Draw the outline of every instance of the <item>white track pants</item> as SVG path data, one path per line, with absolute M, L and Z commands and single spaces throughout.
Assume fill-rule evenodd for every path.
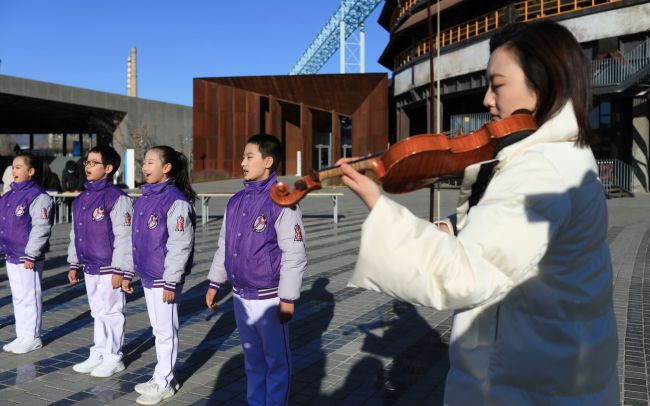
M 247 376 L 247 399 L 250 406 L 267 405 L 288 405 L 291 377 L 291 357 L 289 343 L 289 333 L 288 324 L 281 324 L 278 319 L 277 310 L 279 298 L 260 300 L 246 300 L 233 293 L 234 312 L 237 326 L 245 357 L 245 368 Z
M 182 295 L 182 287 L 176 287 L 174 304 L 164 303 L 162 299 L 163 292 L 163 288 L 144 288 L 144 290 L 148 313 L 153 333 L 155 337 L 155 343 L 157 362 L 153 376 L 153 380 L 163 387 L 168 387 L 174 379 L 173 371 L 176 363 L 178 348 L 178 334 L 179 326 L 178 309 Z
M 14 309 L 16 336 L 19 338 L 28 338 L 33 339 L 40 336 L 42 309 L 41 279 L 44 262 L 39 261 L 35 263 L 34 269 L 25 269 L 23 264 L 14 264 L 7 262 L 6 265 L 11 290 Z
M 94 345 L 90 350 L 92 356 L 101 355 L 104 360 L 111 362 L 119 362 L 122 358 L 122 354 L 121 349 L 123 344 L 125 320 L 124 314 L 125 300 L 124 293 L 119 289 L 112 289 L 112 274 L 98 275 L 85 274 L 84 277 L 91 313 L 94 320 Z

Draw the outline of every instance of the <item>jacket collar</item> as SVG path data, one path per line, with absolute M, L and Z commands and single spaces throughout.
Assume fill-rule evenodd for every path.
M 271 188 L 277 181 L 277 177 L 275 172 L 272 172 L 270 176 L 266 179 L 258 181 L 245 181 L 243 182 L 245 190 L 248 192 L 262 193 L 269 192 Z
M 508 161 L 524 150 L 538 144 L 547 143 L 554 143 L 576 141 L 578 136 L 578 126 L 573 107 L 572 102 L 568 101 L 560 111 L 560 112 L 537 129 L 534 133 L 520 141 L 506 147 L 499 152 L 496 157 L 500 162 L 498 166 L 501 167 Z
M 143 195 L 154 195 L 162 193 L 168 186 L 172 184 L 173 178 L 169 178 L 161 183 L 153 184 L 142 184 L 141 189 Z
M 20 182 L 12 182 L 10 186 L 12 190 L 17 190 L 23 191 L 21 190 L 26 190 L 35 186 L 36 186 L 36 183 L 32 180 L 31 179 L 26 181 Z
M 105 179 L 97 180 L 98 181 L 85 182 L 84 185 L 86 190 L 89 191 L 93 192 L 101 190 L 105 188 L 109 185 L 111 184 L 112 179 L 108 178 L 103 178 Z

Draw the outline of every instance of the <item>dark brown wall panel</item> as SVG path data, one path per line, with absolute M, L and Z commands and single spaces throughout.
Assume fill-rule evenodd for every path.
M 275 97 L 271 96 L 269 98 L 269 121 L 267 122 L 268 134 L 272 135 L 280 140 L 282 139 L 282 129 L 283 125 L 282 120 L 282 107 L 278 100 Z M 284 168 L 281 162 L 277 169 L 277 174 L 284 174 Z
M 193 112 L 201 112 L 205 111 L 205 104 L 206 106 L 205 97 L 205 92 L 204 90 L 208 83 L 204 81 L 197 79 L 193 79 Z
M 250 92 L 246 92 L 246 106 L 248 126 L 248 131 L 244 135 L 246 139 L 251 135 L 257 134 L 261 132 L 260 125 L 260 96 Z
M 331 164 L 333 165 L 341 156 L 340 150 L 341 146 L 341 129 L 340 118 L 336 111 L 332 111 L 331 115 L 332 143 L 332 150 L 331 157 L 332 155 L 332 160 Z
M 302 164 L 301 169 L 302 174 L 304 175 L 308 174 L 311 168 L 312 158 L 312 138 L 313 134 L 312 125 L 312 114 L 309 108 L 303 103 L 300 104 L 301 124 L 301 136 L 303 140 Z
M 281 138 L 282 130 L 282 108 L 279 102 L 276 98 L 271 96 L 269 99 L 270 112 L 269 133 L 279 139 Z
M 233 118 L 232 127 L 231 131 L 233 140 L 231 153 L 232 159 L 231 164 L 230 173 L 235 174 L 241 173 L 241 159 L 245 145 L 245 141 L 248 131 L 247 102 L 246 92 L 239 89 L 233 89 L 233 98 L 232 102 Z
M 288 121 L 285 121 L 285 143 L 284 147 L 285 161 L 285 175 L 295 175 L 297 172 L 297 151 L 301 151 L 302 156 L 303 151 L 302 128 Z
M 382 151 L 386 149 L 388 141 L 388 103 L 387 80 L 385 79 L 375 87 L 353 115 L 352 120 L 352 152 L 353 156 L 357 156 Z

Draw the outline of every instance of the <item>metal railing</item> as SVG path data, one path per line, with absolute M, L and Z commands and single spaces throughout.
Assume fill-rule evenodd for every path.
M 650 37 L 642 43 L 630 51 L 619 57 L 592 61 L 593 87 L 604 86 L 618 85 L 622 83 L 628 78 L 641 70 L 650 64 Z
M 439 45 L 441 49 L 447 46 L 468 40 L 512 22 L 524 22 L 557 15 L 570 13 L 604 5 L 620 2 L 622 0 L 527 0 L 514 3 L 510 12 L 508 7 L 501 8 L 452 27 L 441 29 L 440 36 L 434 35 L 432 39 L 432 47 L 435 51 Z M 428 39 L 424 38 L 411 47 L 397 54 L 394 58 L 394 70 L 428 53 Z
M 398 6 L 391 17 L 391 21 L 390 22 L 391 26 L 394 24 L 397 19 L 402 17 L 403 16 L 413 8 L 418 2 L 418 0 L 403 0 Z
M 499 9 L 452 27 L 440 31 L 440 36 L 434 34 L 432 40 L 432 46 L 434 50 L 439 46 L 442 48 L 471 38 L 498 28 L 500 23 L 500 19 L 503 19 L 505 9 Z M 429 53 L 429 42 L 427 38 L 424 38 L 411 47 L 397 54 L 394 59 L 394 69 L 408 63 L 412 60 Z M 504 25 L 502 20 L 501 25 Z
M 529 0 L 525 1 L 516 2 L 514 6 L 518 16 L 517 21 L 529 21 L 541 18 L 572 12 L 602 5 L 615 2 L 621 0 Z
M 614 159 L 605 160 L 601 159 L 597 160 L 599 175 L 599 177 L 602 183 L 606 194 L 609 195 L 622 190 L 623 191 L 632 194 L 632 170 L 631 166 L 619 160 Z
M 451 137 L 458 135 L 466 134 L 481 128 L 483 125 L 491 120 L 490 112 L 484 113 L 476 113 L 470 114 L 452 115 L 450 118 L 450 129 L 449 133 Z

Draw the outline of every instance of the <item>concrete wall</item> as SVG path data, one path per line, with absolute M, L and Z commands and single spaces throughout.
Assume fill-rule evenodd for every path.
M 113 131 L 114 125 L 106 124 L 106 134 L 98 134 L 104 136 L 110 136 L 112 131 L 113 145 L 121 154 L 128 148 L 136 148 L 136 159 L 143 154 L 144 150 L 150 146 L 164 144 L 169 145 L 189 156 L 192 151 L 192 107 L 90 90 L 8 76 L 0 75 L 0 92 L 15 95 L 50 101 L 117 111 L 127 112 L 124 118 Z

